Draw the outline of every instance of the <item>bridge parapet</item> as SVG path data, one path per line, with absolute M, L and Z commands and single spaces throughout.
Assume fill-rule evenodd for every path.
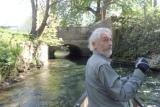
M 58 37 L 62 38 L 64 40 L 84 40 L 88 39 L 89 35 L 87 34 L 89 30 L 89 27 L 62 27 L 64 28 L 60 27 L 58 29 Z

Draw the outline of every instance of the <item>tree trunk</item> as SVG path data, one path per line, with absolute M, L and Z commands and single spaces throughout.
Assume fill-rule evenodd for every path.
M 106 17 L 106 9 L 103 7 L 102 6 L 101 13 L 101 20 L 104 21 Z
M 106 16 L 106 7 L 110 5 L 112 2 L 112 0 L 103 0 L 104 1 L 101 0 L 97 0 L 97 9 L 95 10 L 90 7 L 87 7 L 87 10 L 91 12 L 95 15 L 95 22 L 97 22 L 101 20 L 103 20 L 101 21 L 105 20 Z M 102 3 L 100 2 L 102 1 Z
M 154 7 L 158 6 L 157 5 L 157 0 L 154 0 Z
M 46 7 L 44 15 L 42 22 L 43 23 L 41 23 L 39 28 L 37 28 L 37 18 L 38 4 L 37 0 L 31 0 L 32 12 L 32 26 L 30 34 L 36 37 L 39 37 L 42 33 L 44 30 L 47 23 L 47 20 L 49 16 L 50 2 L 50 0 L 46 0 Z
M 37 8 L 38 10 L 37 0 L 31 0 L 32 12 L 32 27 L 30 33 L 31 34 L 35 36 L 36 36 L 36 32 L 37 22 Z
M 102 20 L 101 19 L 101 5 L 100 4 L 101 0 L 97 0 L 97 7 L 95 17 L 96 17 L 95 22 Z
M 102 21 L 105 20 L 106 16 L 106 12 L 107 8 L 112 1 L 113 0 L 103 0 L 102 8 L 101 13 L 101 19 Z
M 44 30 L 47 23 L 47 20 L 49 16 L 49 12 L 50 4 L 49 5 L 50 0 L 47 0 L 46 3 L 46 7 L 43 20 L 40 26 L 37 31 L 37 36 L 40 36 Z

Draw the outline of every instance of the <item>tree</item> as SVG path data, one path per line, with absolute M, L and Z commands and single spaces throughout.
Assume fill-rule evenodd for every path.
M 93 14 L 94 18 L 95 18 L 94 22 L 101 21 L 99 20 L 104 20 L 106 16 L 106 9 L 109 8 L 110 4 L 114 3 L 115 2 L 117 1 L 115 0 L 63 0 L 60 2 L 58 2 L 56 6 L 57 10 L 58 17 L 61 18 L 61 25 L 66 25 L 66 26 L 68 25 L 81 24 L 83 17 L 84 14 L 86 13 Z
M 50 2 L 50 0 L 46 0 L 45 6 L 46 4 L 45 9 L 45 11 L 43 19 L 39 27 L 37 29 L 37 18 L 38 6 L 38 2 L 39 4 L 38 0 L 31 0 L 32 12 L 32 26 L 30 34 L 31 34 L 35 37 L 39 37 L 42 33 L 45 28 L 46 24 L 47 24 L 47 20 L 49 16 Z
M 157 0 L 154 0 L 154 7 L 158 6 L 157 5 Z
M 109 16 L 111 11 L 116 10 L 114 11 L 121 10 L 121 15 L 126 15 L 131 13 L 131 15 L 134 10 L 135 12 L 135 9 L 141 9 L 142 6 L 139 6 L 145 2 L 147 7 L 152 5 L 152 6 L 157 4 L 157 0 L 62 0 L 56 4 L 56 11 L 58 16 L 61 20 L 61 25 L 67 26 L 72 25 L 81 24 L 84 16 L 83 15 L 87 13 L 91 16 L 93 16 L 95 20 L 93 21 L 96 22 L 101 20 L 105 20 L 106 17 Z M 91 17 L 86 17 L 89 18 Z
M 96 9 L 92 9 L 94 8 L 90 5 L 86 7 L 88 9 L 86 10 L 92 12 L 95 16 L 95 22 L 102 20 L 105 20 L 106 16 L 106 12 L 107 6 L 108 8 L 110 4 L 114 3 L 114 0 L 96 0 Z
M 43 65 L 43 62 L 39 60 L 40 56 L 40 52 L 41 53 L 44 51 L 40 48 L 43 43 L 44 43 L 50 46 L 54 45 L 55 46 L 60 45 L 62 42 L 62 40 L 56 37 L 57 31 L 58 22 L 55 13 L 50 11 L 52 7 L 53 10 L 53 8 L 58 1 L 48 0 L 31 0 L 32 12 L 32 25 L 30 33 L 32 35 L 33 39 L 33 41 L 32 41 L 34 46 L 33 53 L 33 63 L 34 61 L 36 65 Z

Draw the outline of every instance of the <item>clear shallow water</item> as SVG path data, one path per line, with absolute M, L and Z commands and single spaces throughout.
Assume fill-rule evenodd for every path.
M 48 68 L 44 68 L 39 70 L 32 75 L 30 76 L 25 80 L 21 82 L 14 84 L 13 87 L 3 91 L 0 91 L 0 107 L 73 107 L 73 106 L 83 92 L 84 90 L 84 79 L 85 65 L 85 61 L 72 62 L 68 60 L 62 59 L 57 59 L 55 60 L 51 60 L 49 65 Z M 138 96 L 142 98 L 142 100 L 149 106 L 147 107 L 160 107 L 160 79 L 160 74 L 155 75 L 154 73 L 152 76 L 148 76 L 146 80 L 139 92 Z M 115 69 L 121 74 L 124 75 L 129 71 L 132 69 L 126 68 L 119 68 L 119 67 Z M 154 106 L 155 104 L 159 105 L 159 106 Z
M 140 98 L 145 105 L 147 107 L 160 107 L 160 73 L 149 73 L 146 77 L 145 81 L 142 85 L 140 89 L 138 91 L 138 95 L 137 93 L 138 98 Z M 123 76 L 125 76 L 125 75 L 129 73 L 127 72 L 131 72 L 135 69 L 131 68 L 115 68 L 117 72 Z

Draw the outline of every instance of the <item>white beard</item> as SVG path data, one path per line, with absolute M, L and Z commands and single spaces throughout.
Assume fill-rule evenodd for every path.
M 106 57 L 110 57 L 112 54 L 112 49 L 109 49 L 104 52 L 104 53 Z

